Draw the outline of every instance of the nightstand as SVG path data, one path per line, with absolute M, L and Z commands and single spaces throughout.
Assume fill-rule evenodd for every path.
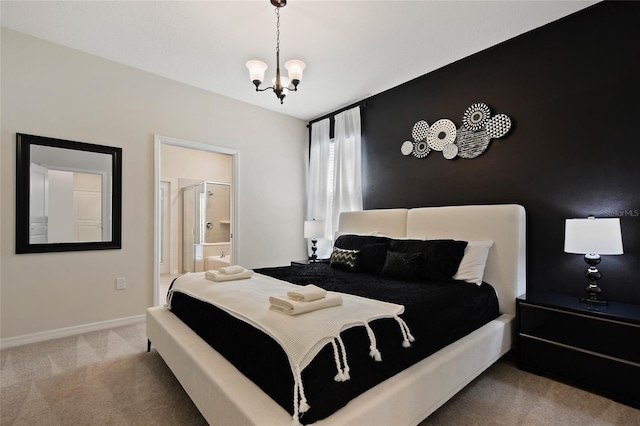
M 595 308 L 582 304 L 577 296 L 549 295 L 522 296 L 516 299 L 518 324 L 517 363 L 519 368 L 534 373 L 551 377 L 606 396 L 625 404 L 640 409 L 640 306 L 610 301 L 607 306 Z
M 328 263 L 330 259 L 317 259 L 317 261 L 316 262 L 312 262 L 308 259 L 305 259 L 301 260 L 297 260 L 291 261 L 291 266 L 298 266 L 309 265 L 315 263 Z

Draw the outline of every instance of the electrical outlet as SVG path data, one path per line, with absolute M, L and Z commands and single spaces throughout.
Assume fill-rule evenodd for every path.
M 123 277 L 118 277 L 120 278 L 116 278 L 116 289 L 118 290 L 122 290 L 126 289 L 126 279 Z

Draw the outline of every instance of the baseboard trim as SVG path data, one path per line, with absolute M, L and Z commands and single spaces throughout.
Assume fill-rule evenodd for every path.
M 1 349 L 45 341 L 95 331 L 116 327 L 130 325 L 145 321 L 145 314 L 99 322 L 69 327 L 53 330 L 8 338 L 0 339 L 0 347 Z

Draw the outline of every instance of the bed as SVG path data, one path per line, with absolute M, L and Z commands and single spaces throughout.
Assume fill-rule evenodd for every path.
M 515 298 L 525 292 L 525 211 L 521 205 L 493 205 L 489 206 L 461 206 L 374 210 L 341 214 L 339 232 L 343 234 L 361 234 L 374 232 L 400 241 L 405 238 L 437 240 L 450 239 L 465 241 L 493 241 L 484 270 L 483 280 L 496 290 L 499 315 L 479 328 L 378 384 L 351 400 L 342 408 L 314 424 L 418 424 L 508 351 L 513 346 L 515 306 Z M 291 414 L 277 403 L 165 307 L 154 307 L 147 310 L 147 336 L 153 344 L 208 422 L 221 425 L 238 424 L 274 425 L 291 423 Z M 281 270 L 272 270 L 271 274 L 277 277 Z

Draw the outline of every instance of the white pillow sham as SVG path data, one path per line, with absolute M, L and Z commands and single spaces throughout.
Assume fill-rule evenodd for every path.
M 483 281 L 483 277 L 487 258 L 490 250 L 494 243 L 493 241 L 469 241 L 465 250 L 463 258 L 456 273 L 453 277 L 455 279 L 477 284 L 477 285 L 481 285 Z

